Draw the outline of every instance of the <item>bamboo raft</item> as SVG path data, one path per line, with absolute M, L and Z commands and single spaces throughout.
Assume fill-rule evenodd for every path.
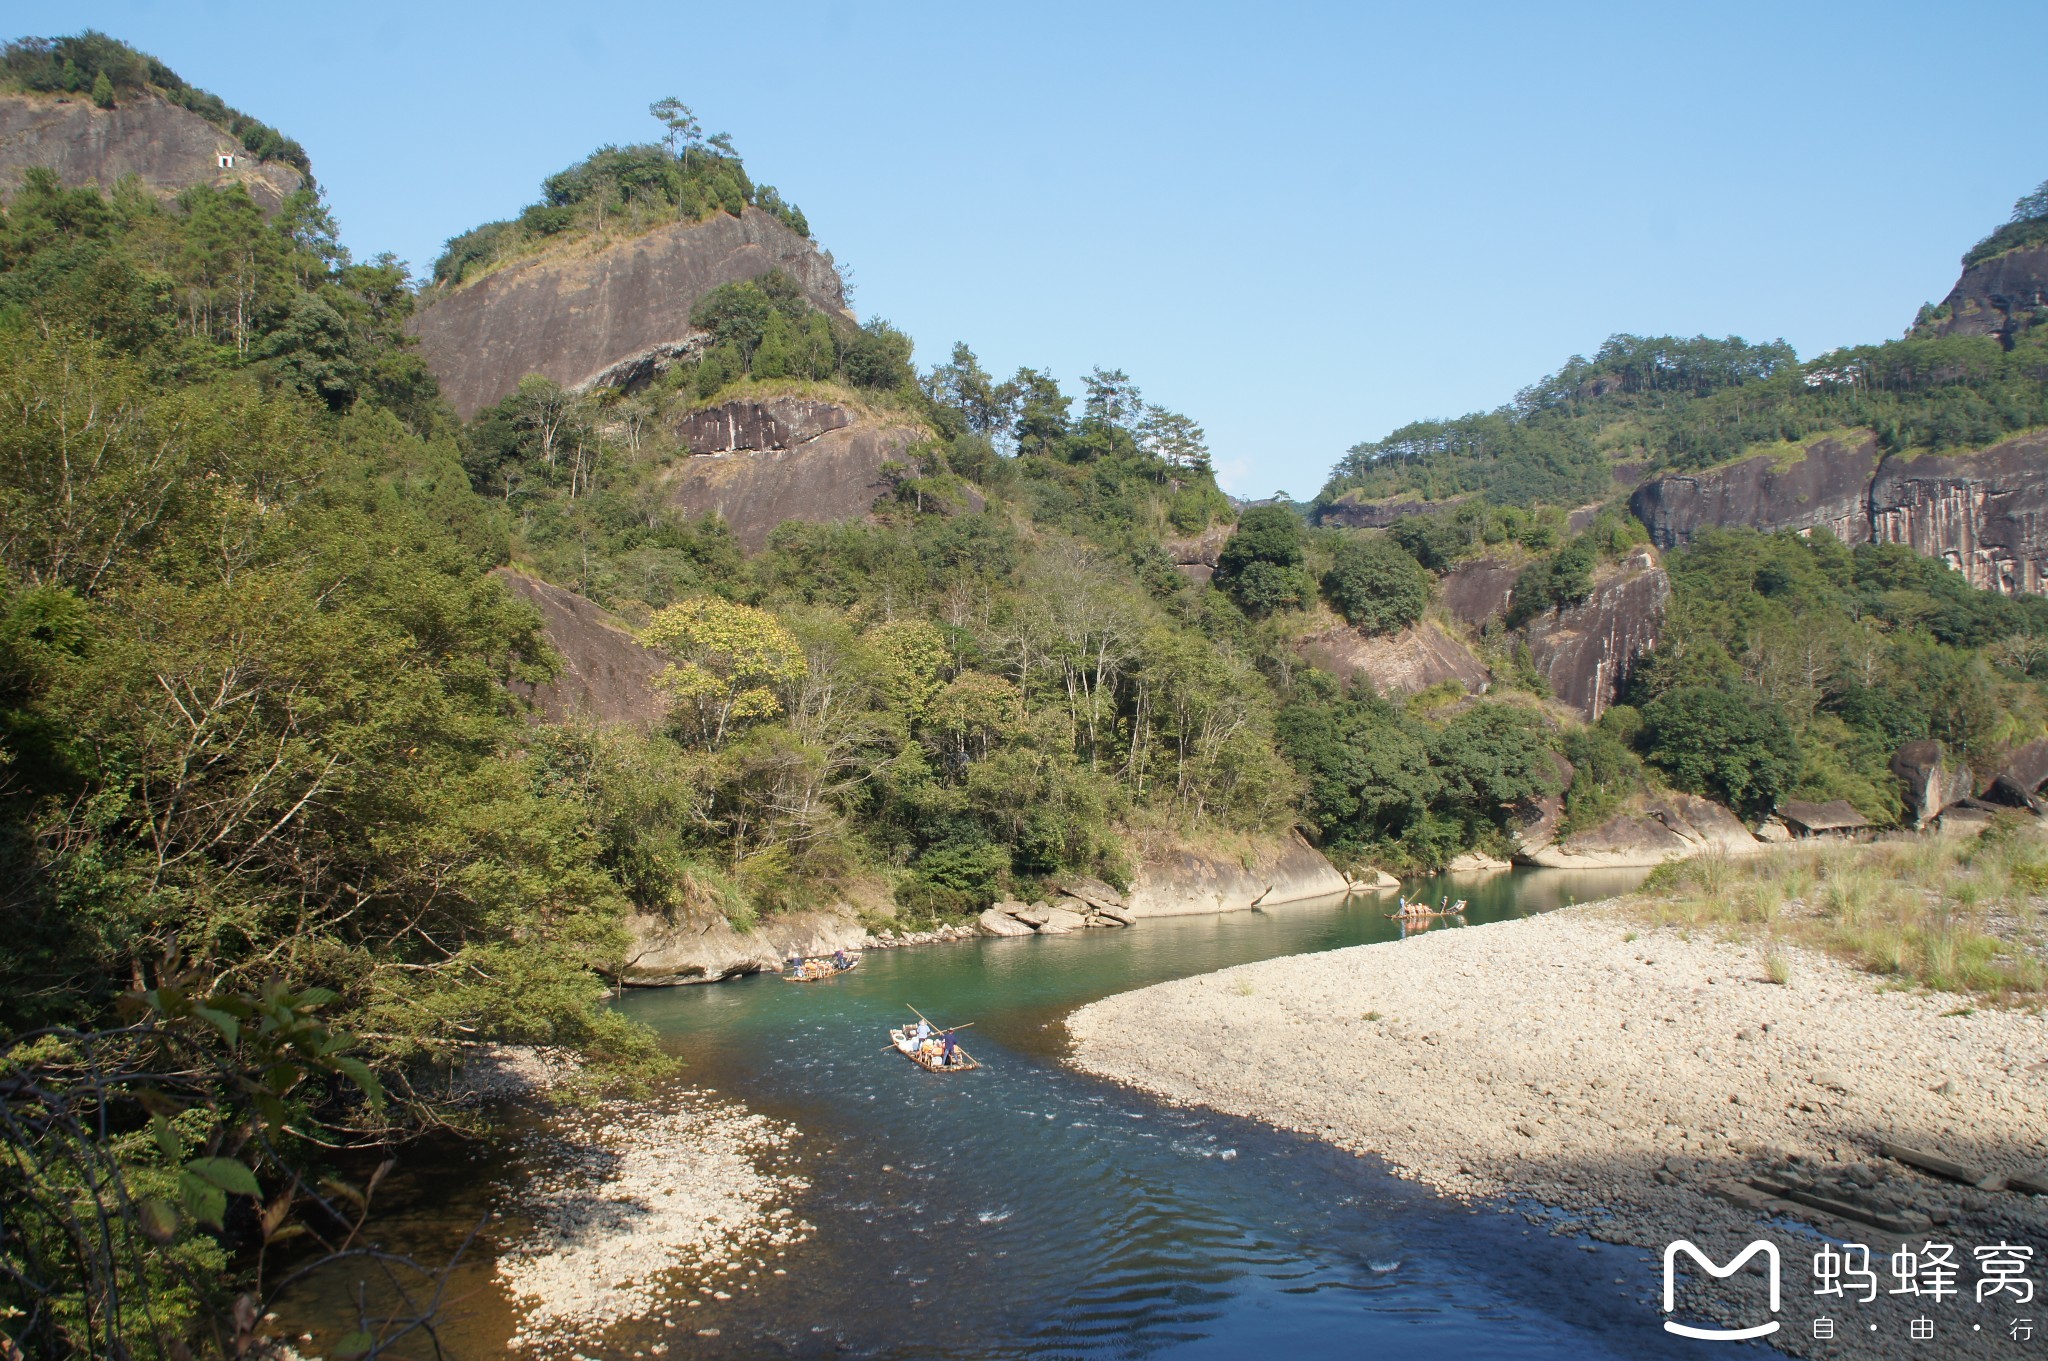
M 860 956 L 853 956 L 843 968 L 827 960 L 807 960 L 795 970 L 782 975 L 786 982 L 807 983 L 834 977 L 858 967 L 861 962 Z
M 1393 914 L 1386 914 L 1388 920 L 1405 921 L 1428 920 L 1462 915 L 1467 906 L 1467 900 L 1459 900 L 1455 903 L 1440 909 L 1434 909 L 1418 903 L 1409 903 L 1405 898 L 1400 900 L 1401 904 L 1400 910 Z
M 955 1073 L 978 1069 L 981 1065 L 961 1047 L 955 1046 L 953 1063 L 949 1066 L 940 1058 L 941 1044 L 937 1038 L 926 1041 L 923 1048 L 914 1048 L 910 1032 L 902 1028 L 892 1028 L 889 1032 L 893 1047 L 911 1061 L 930 1072 L 941 1073 Z

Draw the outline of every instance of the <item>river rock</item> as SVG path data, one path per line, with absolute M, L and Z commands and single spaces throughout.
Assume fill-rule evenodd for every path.
M 1296 831 L 1281 839 L 1256 845 L 1248 856 L 1236 857 L 1185 844 L 1147 853 L 1128 895 L 1127 910 L 1135 917 L 1186 915 L 1228 911 L 1344 894 L 1349 890 L 1346 878 Z
M 1527 864 L 1553 868 L 1615 868 L 1652 866 L 1705 854 L 1748 855 L 1763 850 L 1763 845 L 1729 810 L 1705 798 L 1676 792 L 1644 801 L 1639 810 L 1618 815 L 1541 850 L 1518 852 L 1517 858 Z
M 1029 906 L 1021 901 L 1006 898 L 995 903 L 990 910 L 1016 917 L 1029 910 Z
M 1042 926 L 1050 914 L 1050 907 L 1041 901 L 1016 912 L 1010 914 L 1014 919 L 1034 928 Z
M 1126 905 L 1124 897 L 1109 885 L 1098 879 L 1086 875 L 1058 880 L 1055 886 L 1071 897 L 1096 908 L 1122 908 Z
M 1924 829 L 1947 808 L 1972 793 L 1972 781 L 1968 768 L 1950 760 L 1943 744 L 1939 740 L 1925 739 L 1906 743 L 1896 750 L 1890 764 L 1891 773 L 1903 784 L 1905 818 L 1915 829 Z
M 1094 909 L 1092 904 L 1077 897 L 1065 894 L 1051 899 L 1050 909 L 1069 912 L 1077 916 L 1085 916 Z
M 1498 859 L 1482 852 L 1473 851 L 1462 854 L 1452 859 L 1446 868 L 1449 873 L 1458 874 L 1493 873 L 1512 869 L 1510 862 Z
M 627 919 L 630 945 L 626 958 L 610 971 L 623 986 L 664 986 L 708 982 L 748 974 L 781 970 L 792 955 L 812 957 L 862 949 L 868 935 L 849 911 L 804 911 L 767 917 L 752 932 L 737 932 L 722 916 L 686 914 L 673 920 L 655 914 L 639 914 Z
M 1347 879 L 1348 889 L 1354 894 L 1398 892 L 1401 882 L 1389 873 L 1376 867 L 1367 866 L 1357 874 Z
M 1097 907 L 1095 915 L 1117 926 L 1128 926 L 1134 924 L 1136 918 L 1126 907 Z
M 1032 927 L 1008 913 L 993 907 L 978 915 L 977 922 L 980 930 L 985 934 L 995 936 L 1020 936 L 1033 934 Z
M 1048 912 L 1044 922 L 1037 928 L 1041 934 L 1060 934 L 1082 929 L 1086 926 L 1086 920 L 1082 914 L 1060 906 L 1056 903 Z

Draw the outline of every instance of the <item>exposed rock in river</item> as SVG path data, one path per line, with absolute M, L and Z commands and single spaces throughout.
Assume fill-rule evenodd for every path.
M 628 986 L 661 986 L 719 981 L 729 977 L 780 970 L 792 955 L 815 956 L 860 949 L 867 933 L 849 912 L 805 911 L 765 918 L 752 932 L 737 932 L 723 917 L 712 914 L 684 916 L 675 920 L 644 914 L 629 919 L 632 944 L 627 957 L 615 972 L 620 982 Z
M 276 212 L 285 197 L 303 186 L 306 178 L 295 166 L 251 155 L 235 136 L 198 115 L 146 92 L 123 93 L 113 109 L 101 110 L 85 97 L 0 92 L 0 198 L 12 193 L 29 167 L 49 167 L 66 186 L 94 185 L 106 192 L 131 175 L 159 198 L 170 199 L 194 185 L 243 186 L 266 212 Z
M 1675 791 L 1646 801 L 1638 811 L 1618 815 L 1592 828 L 1573 833 L 1560 841 L 1550 839 L 1556 825 L 1554 819 L 1543 829 L 1525 828 L 1516 859 L 1526 864 L 1555 868 L 1594 869 L 1652 866 L 1709 853 L 1740 855 L 1758 852 L 1764 847 L 1729 810 L 1707 799 Z
M 750 206 L 737 218 L 720 212 L 704 222 L 675 224 L 600 246 L 554 252 L 506 265 L 460 287 L 430 294 L 410 325 L 445 395 L 464 418 L 510 394 L 525 375 L 536 372 L 573 389 L 631 376 L 687 349 L 694 335 L 688 316 L 696 302 L 712 289 L 779 269 L 793 278 L 813 305 L 830 314 L 847 315 L 842 282 L 829 258 L 770 214 Z
M 1149 855 L 1141 865 L 1128 897 L 1128 912 L 1135 917 L 1187 915 L 1228 911 L 1346 893 L 1348 881 L 1324 856 L 1297 833 L 1290 833 L 1286 838 L 1257 848 L 1249 858 L 1252 864 L 1192 846 L 1181 846 Z

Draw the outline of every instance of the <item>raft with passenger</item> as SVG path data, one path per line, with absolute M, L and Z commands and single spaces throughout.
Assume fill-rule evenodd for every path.
M 786 981 L 801 983 L 820 981 L 850 971 L 859 966 L 862 957 L 857 955 L 846 957 L 843 962 L 833 958 L 821 958 L 805 959 L 783 975 Z
M 892 1028 L 889 1033 L 892 1045 L 898 1052 L 928 1071 L 949 1073 L 974 1070 L 982 1066 L 959 1045 L 956 1032 L 974 1026 L 974 1022 L 942 1028 L 935 1025 L 913 1006 L 908 1008 L 919 1017 L 917 1027 Z
M 1432 908 L 1423 902 L 1411 902 L 1404 897 L 1399 898 L 1399 910 L 1393 914 L 1387 914 L 1388 920 L 1407 921 L 1424 920 L 1462 915 L 1467 908 L 1468 900 L 1461 899 L 1453 903 L 1446 898 L 1438 908 Z

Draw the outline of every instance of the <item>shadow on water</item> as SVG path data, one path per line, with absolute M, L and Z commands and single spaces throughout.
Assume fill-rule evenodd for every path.
M 803 988 L 770 978 L 627 995 L 620 1008 L 657 1031 L 687 1066 L 687 1078 L 798 1125 L 805 1192 L 796 1208 L 818 1231 L 783 1263 L 790 1273 L 733 1300 L 688 1311 L 685 1332 L 627 1325 L 581 1353 L 628 1357 L 658 1340 L 687 1341 L 691 1355 L 969 1357 L 1296 1357 L 1596 1357 L 1664 1354 L 1639 1254 L 1614 1248 L 1588 1253 L 1507 1213 L 1468 1211 L 1390 1176 L 1373 1161 L 1226 1116 L 1168 1108 L 1064 1066 L 1062 1015 L 1099 996 L 1249 961 L 1400 938 L 1391 899 L 1326 900 L 1225 915 L 1145 920 L 1137 928 L 874 952 L 854 974 Z M 1538 872 L 1412 883 L 1415 898 L 1467 897 L 1466 923 L 1478 924 L 1626 891 L 1642 874 Z M 977 1022 L 964 1036 L 985 1068 L 973 1074 L 933 1076 L 881 1050 L 887 1027 L 909 1018 L 908 1002 L 942 1023 Z M 460 1333 L 503 1341 L 503 1320 L 484 1318 L 450 1336 L 455 1355 L 469 1356 Z

